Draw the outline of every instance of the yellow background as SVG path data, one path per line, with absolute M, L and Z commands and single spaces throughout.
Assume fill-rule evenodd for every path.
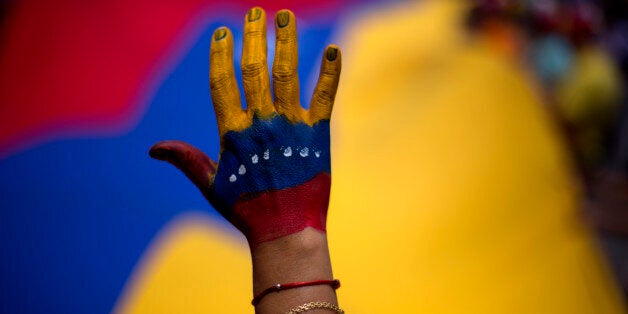
M 333 183 L 328 228 L 334 273 L 344 284 L 338 292 L 340 304 L 349 313 L 625 313 L 623 302 L 591 232 L 582 222 L 578 210 L 580 187 L 573 176 L 570 161 L 561 139 L 524 72 L 516 64 L 493 53 L 485 44 L 466 35 L 462 26 L 464 7 L 453 1 L 426 1 L 370 13 L 347 25 L 345 34 L 339 41 L 343 48 L 343 75 L 333 117 L 332 150 Z M 124 313 L 252 313 L 250 260 L 244 240 L 232 230 L 224 230 L 196 212 L 172 222 L 155 241 L 136 269 L 114 311 Z

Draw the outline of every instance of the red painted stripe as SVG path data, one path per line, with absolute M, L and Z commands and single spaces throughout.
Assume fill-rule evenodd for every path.
M 326 220 L 331 180 L 330 174 L 320 173 L 310 180 L 295 187 L 279 190 L 264 191 L 260 193 L 244 195 L 234 206 L 233 213 L 230 221 L 244 233 L 252 246 L 298 232 L 308 227 L 312 227 L 323 232 L 326 232 Z

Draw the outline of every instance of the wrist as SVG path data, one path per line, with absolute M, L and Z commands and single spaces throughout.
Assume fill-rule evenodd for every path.
M 326 234 L 313 228 L 307 228 L 299 232 L 260 244 L 251 249 L 253 264 L 253 289 L 255 295 L 268 288 L 277 284 L 283 284 L 297 282 L 333 279 Z M 288 307 L 312 301 L 324 301 L 337 304 L 334 288 L 329 286 L 321 285 L 293 289 L 270 294 L 263 298 L 257 308 L 258 312 L 264 312 L 263 309 L 275 306 L 279 304 Z
M 299 232 L 257 245 L 251 251 L 254 275 L 254 292 L 258 293 L 262 290 L 278 283 L 314 280 L 333 279 L 330 261 L 326 234 L 312 228 L 307 228 Z

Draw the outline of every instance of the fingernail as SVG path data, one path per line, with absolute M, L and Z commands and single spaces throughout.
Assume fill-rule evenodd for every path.
M 288 12 L 284 11 L 278 14 L 276 18 L 277 19 L 277 23 L 280 28 L 282 28 L 286 27 L 289 23 L 290 19 L 290 15 Z
M 226 29 L 224 27 L 220 27 L 222 28 L 217 29 L 214 34 L 214 40 L 217 41 L 221 40 L 226 37 L 227 33 Z
M 333 47 L 329 47 L 327 50 L 326 55 L 327 60 L 330 61 L 334 61 L 337 57 L 338 52 L 337 48 Z
M 261 16 L 261 9 L 257 8 L 253 8 L 248 11 L 247 16 L 249 22 L 257 21 Z

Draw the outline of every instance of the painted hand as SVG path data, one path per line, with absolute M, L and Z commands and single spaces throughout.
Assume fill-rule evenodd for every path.
M 153 158 L 168 161 L 183 171 L 218 211 L 244 234 L 252 246 L 298 232 L 310 226 L 325 233 L 330 181 L 329 121 L 336 92 L 341 68 L 341 55 L 338 47 L 331 45 L 325 49 L 319 78 L 309 110 L 302 109 L 299 100 L 298 62 L 296 21 L 293 13 L 287 10 L 278 12 L 275 19 L 276 33 L 276 52 L 272 70 L 274 101 L 271 96 L 267 59 L 266 28 L 266 13 L 260 8 L 252 8 L 245 18 L 243 52 L 241 66 L 247 109 L 242 110 L 233 64 L 233 38 L 229 29 L 222 27 L 214 32 L 210 53 L 210 89 L 221 141 L 221 151 L 218 164 L 197 148 L 179 141 L 166 141 L 155 144 L 149 152 Z

